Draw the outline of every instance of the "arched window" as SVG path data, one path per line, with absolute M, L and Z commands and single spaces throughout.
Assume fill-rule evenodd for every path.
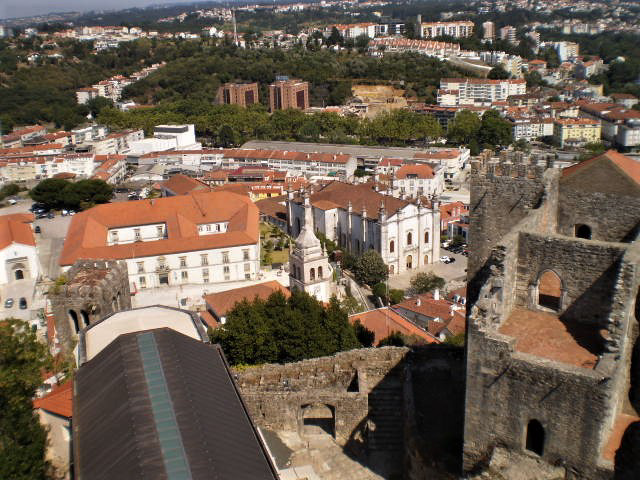
M 590 239 L 592 238 L 592 234 L 591 229 L 588 225 L 582 224 L 576 224 L 575 227 L 575 237 L 580 238 L 586 239 Z
M 406 267 L 408 270 L 412 269 L 412 255 L 408 255 L 406 259 Z
M 394 265 L 390 265 L 389 268 L 389 274 L 392 274 L 393 276 L 394 272 Z
M 555 310 L 559 310 L 561 306 L 562 282 L 559 276 L 554 272 L 550 270 L 546 270 L 540 277 L 538 283 L 538 305 L 547 308 Z
M 407 233 L 407 245 L 412 245 L 412 232 L 408 232 L 410 233 Z
M 112 299 L 112 309 L 114 313 L 118 311 L 117 307 L 117 303 L 115 295 Z
M 77 334 L 79 331 L 80 327 L 79 325 L 77 313 L 73 310 L 69 310 L 68 313 L 70 321 L 71 320 L 73 327 L 75 333 Z
M 323 270 L 322 266 L 319 266 L 318 269 L 318 278 L 321 279 L 323 278 Z
M 310 277 L 310 280 L 313 281 L 315 280 L 315 269 L 313 268 L 311 268 L 309 273 Z
M 23 270 L 19 269 L 18 269 L 14 271 L 15 276 L 15 280 L 19 280 L 24 279 L 24 275 Z
M 424 233 L 424 243 L 428 243 L 429 241 L 429 233 L 430 232 L 426 231 Z
M 429 263 L 429 258 L 428 254 L 425 254 L 424 257 L 424 265 L 428 265 Z
M 526 437 L 526 441 L 525 448 L 530 451 L 542 457 L 544 451 L 545 433 L 544 429 L 542 425 L 538 420 L 533 419 L 529 421 L 527 426 Z
M 395 249 L 395 244 L 394 240 L 391 240 L 389 244 L 389 251 L 390 253 L 394 253 Z

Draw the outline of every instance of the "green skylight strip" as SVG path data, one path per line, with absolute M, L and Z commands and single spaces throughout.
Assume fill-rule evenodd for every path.
M 150 397 L 154 421 L 158 435 L 166 471 L 169 480 L 191 480 L 191 474 L 186 457 L 182 440 L 175 415 L 156 342 L 153 333 L 146 332 L 137 335 L 138 346 L 142 361 L 148 392 Z

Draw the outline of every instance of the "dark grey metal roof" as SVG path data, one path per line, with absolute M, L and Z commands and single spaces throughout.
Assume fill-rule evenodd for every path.
M 75 471 L 78 480 L 111 479 L 195 479 L 232 479 L 243 480 L 278 479 L 277 475 L 234 383 L 220 346 L 200 342 L 170 329 L 165 328 L 122 335 L 79 369 L 75 377 L 73 422 Z

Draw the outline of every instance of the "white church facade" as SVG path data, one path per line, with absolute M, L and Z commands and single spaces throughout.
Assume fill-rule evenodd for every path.
M 421 200 L 407 201 L 377 192 L 372 184 L 349 184 L 335 181 L 310 194 L 311 213 L 315 231 L 323 234 L 329 239 L 334 241 L 343 249 L 357 255 L 371 249 L 377 251 L 389 268 L 389 273 L 393 275 L 418 268 L 438 261 L 440 254 L 440 214 L 438 202 L 434 200 L 427 206 Z M 304 218 L 304 202 L 302 197 L 290 191 L 287 200 L 288 217 L 291 234 L 295 236 L 301 232 Z

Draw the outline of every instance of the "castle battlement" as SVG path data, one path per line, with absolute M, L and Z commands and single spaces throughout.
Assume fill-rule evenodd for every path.
M 553 155 L 537 153 L 533 154 L 526 154 L 525 152 L 508 150 L 502 151 L 496 157 L 491 150 L 486 150 L 472 160 L 471 165 L 471 169 L 472 175 L 481 175 L 489 177 L 494 177 L 498 176 L 505 177 L 537 179 L 542 179 L 545 171 L 551 168 L 555 168 L 555 158 Z

